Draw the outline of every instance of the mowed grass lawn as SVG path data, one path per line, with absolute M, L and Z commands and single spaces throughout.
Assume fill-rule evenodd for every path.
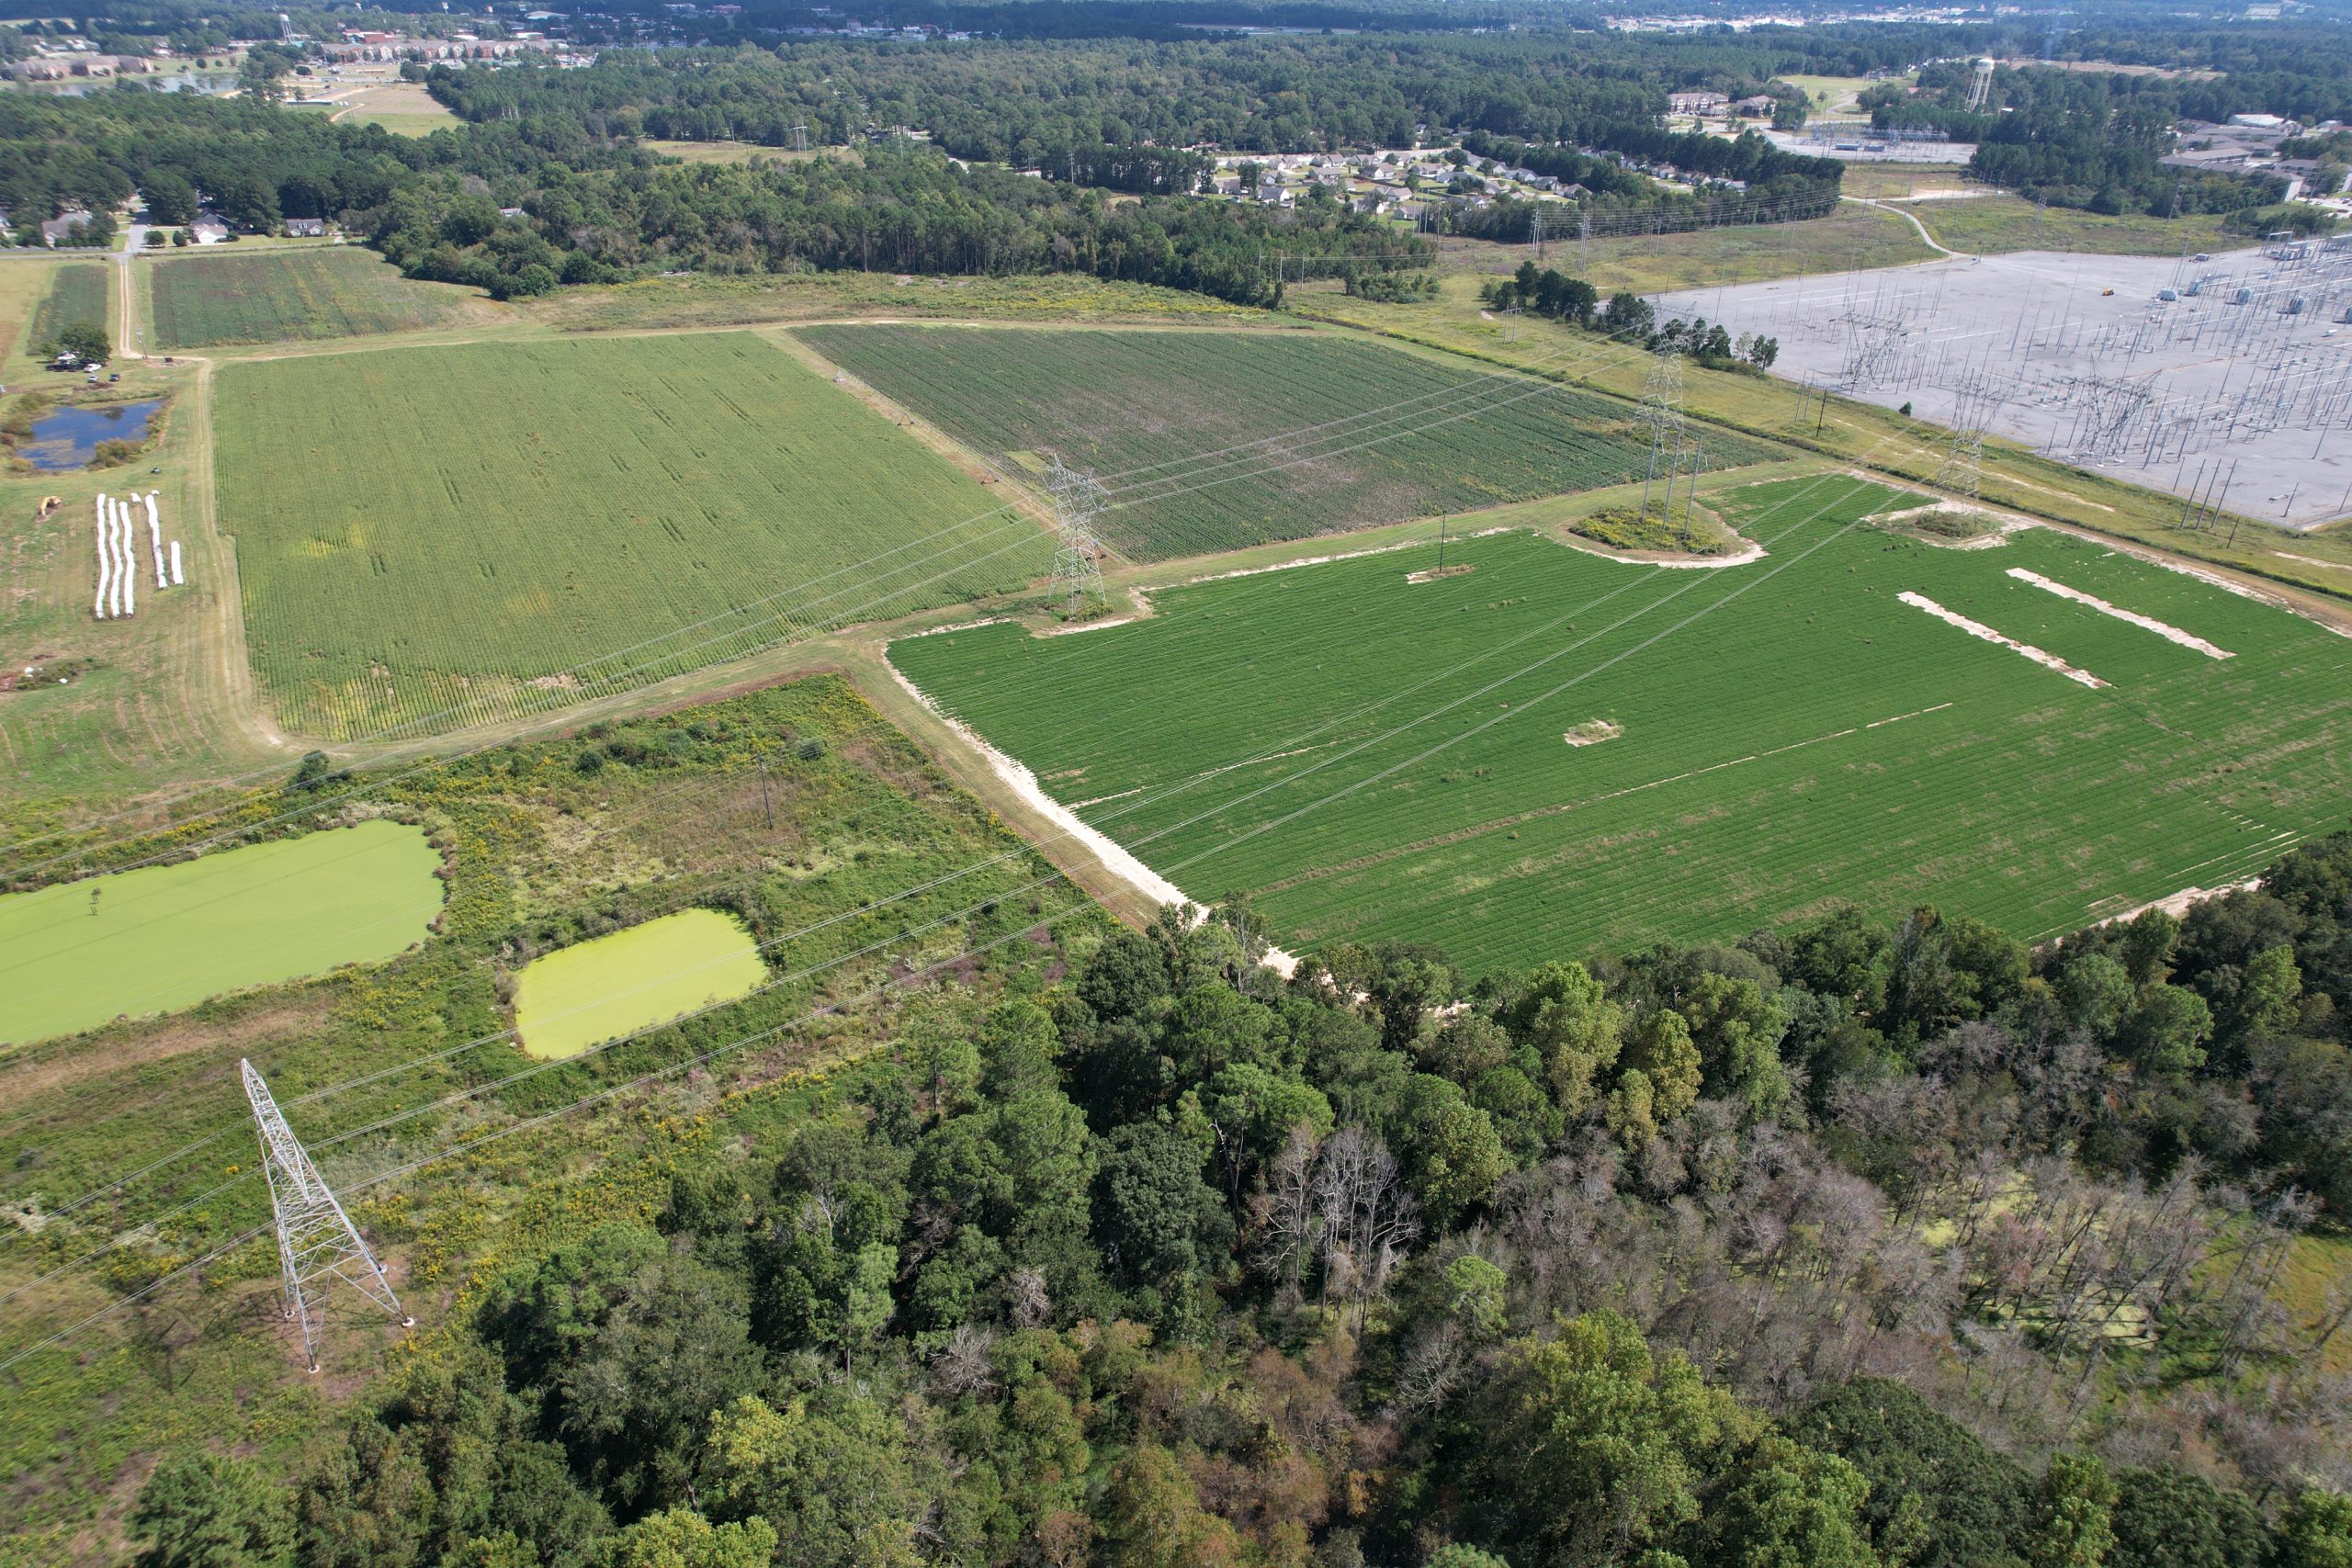
M 468 301 L 454 287 L 411 281 L 372 252 L 353 246 L 236 254 L 189 255 L 158 259 L 148 265 L 155 344 L 164 350 L 333 338 L 426 329 L 446 323 L 464 314 Z
M 56 267 L 49 291 L 35 309 L 24 341 L 27 353 L 36 354 L 69 326 L 86 321 L 105 328 L 109 323 L 111 289 L 107 264 L 73 262 Z
M 424 939 L 444 899 L 437 855 L 421 829 L 379 819 L 352 827 L 209 854 L 191 861 L 114 874 L 0 897 L 0 1043 L 21 1043 L 93 1027 L 121 1016 L 136 1018 L 183 1008 L 220 993 L 314 975 L 343 964 L 387 959 Z
M 1771 552 L 1762 562 L 1714 570 L 1623 567 L 1523 533 L 1460 540 L 1448 552 L 1469 574 L 1410 585 L 1426 547 L 1161 592 L 1154 618 L 1081 635 L 1035 639 L 1007 625 L 898 641 L 889 656 L 925 693 L 1033 769 L 1048 790 L 1197 898 L 1244 891 L 1286 946 L 1385 937 L 1433 941 L 1475 968 L 1625 949 L 1652 939 L 1729 938 L 1851 900 L 1886 916 L 1928 902 L 2029 937 L 2070 928 L 2191 886 L 2217 886 L 2255 873 L 2298 835 L 2339 827 L 2352 801 L 2352 643 L 2287 614 L 2065 535 L 2032 529 L 1991 550 L 1940 549 L 1853 523 L 1898 498 L 1843 475 L 1747 487 L 1712 499 Z M 2236 656 L 2219 660 L 2007 575 L 2020 567 L 2209 639 Z M 2097 691 L 1900 602 L 1910 590 L 2110 682 Z M 1600 719 L 1618 737 L 1571 747 L 1566 732 Z
M 516 976 L 515 1017 L 521 1044 L 529 1055 L 543 1059 L 569 1058 L 587 1048 L 748 994 L 763 983 L 767 974 L 755 940 L 739 917 L 708 908 L 690 908 L 546 954 L 526 964 Z
M 823 355 L 974 447 L 1034 468 L 1041 453 L 1095 472 L 1113 502 L 1100 524 L 1104 542 L 1139 560 L 1211 552 L 1609 485 L 1642 476 L 1650 446 L 1634 406 L 1520 378 L 1467 372 L 1392 349 L 1323 334 L 1124 331 L 986 330 L 882 325 L 798 329 L 797 335 Z M 1760 460 L 1763 448 L 1729 437 L 1711 455 L 1717 468 Z
M 253 668 L 285 723 L 322 738 L 445 728 L 645 684 L 797 634 L 1015 587 L 1050 568 L 1051 543 L 1034 523 L 999 507 L 996 495 L 774 346 L 745 333 L 390 350 L 222 366 L 215 414 L 221 521 L 236 542 Z

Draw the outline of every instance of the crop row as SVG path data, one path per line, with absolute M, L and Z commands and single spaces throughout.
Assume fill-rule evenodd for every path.
M 1032 524 L 995 508 L 990 493 L 756 337 L 725 334 L 404 350 L 224 366 L 219 377 L 220 516 L 237 539 L 253 664 L 288 725 L 330 738 L 397 727 L 451 728 L 639 686 L 843 620 L 877 618 L 1019 585 L 1049 564 L 1050 546 Z
M 424 329 L 447 321 L 457 312 L 456 289 L 410 281 L 369 251 L 348 247 L 238 255 L 176 256 L 149 269 L 156 343 L 165 350 L 331 338 Z
M 1201 553 L 1583 490 L 1639 478 L 1649 458 L 1648 434 L 1631 405 L 1517 377 L 1476 375 L 1383 346 L 1311 333 L 1114 331 L 982 331 L 901 326 L 802 328 L 799 335 L 831 359 L 978 449 L 1016 459 L 1051 451 L 1070 466 L 1096 470 L 1115 501 L 1104 522 L 1105 541 L 1137 559 Z M 1764 448 L 1727 437 L 1708 457 L 1718 470 L 1764 459 Z
M 76 263 L 57 267 L 51 285 L 34 312 L 25 342 L 26 352 L 36 353 L 71 325 L 86 321 L 105 327 L 109 320 L 109 276 L 105 265 Z
M 1622 568 L 1521 534 L 1455 546 L 1468 575 L 1409 585 L 1410 552 L 1191 587 L 1161 595 L 1152 620 L 1076 637 L 1035 640 L 1002 626 L 895 644 L 891 656 L 910 677 L 1138 853 L 1195 895 L 1248 890 L 1278 931 L 1301 944 L 1381 935 L 1431 939 L 1469 963 L 1520 963 L 1657 938 L 1727 938 L 1848 897 L 1886 914 L 1928 901 L 2032 935 L 2262 863 L 2280 834 L 2318 830 L 2342 817 L 2352 765 L 2352 647 L 2293 617 L 2060 535 L 2030 532 L 1993 551 L 1951 551 L 1849 526 L 1888 498 L 1842 479 L 1758 489 L 1743 525 L 1774 550 L 1763 564 L 1701 573 Z M 2021 564 L 2199 633 L 2239 654 L 2222 662 L 2005 577 Z M 1912 588 L 2114 682 L 2097 694 L 1900 604 Z M 1618 738 L 1570 748 L 1563 732 L 1593 718 L 1621 726 Z

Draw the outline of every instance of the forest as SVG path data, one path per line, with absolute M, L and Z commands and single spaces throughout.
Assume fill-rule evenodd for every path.
M 2288 1308 L 2278 1285 L 2301 1248 L 2338 1246 L 2352 1184 L 2352 831 L 2291 850 L 2250 890 L 2089 929 L 2040 949 L 1931 908 L 1888 924 L 1847 909 L 1726 946 L 1671 947 L 1473 977 L 1419 946 L 1335 947 L 1277 981 L 1236 905 L 1111 932 L 1066 972 L 1028 967 L 922 992 L 895 1010 L 887 1048 L 835 1074 L 815 1111 L 775 1141 L 681 1155 L 662 1201 L 502 1268 L 319 1452 L 289 1493 L 233 1457 L 176 1452 L 146 1482 L 133 1518 L 151 1563 L 694 1565 L 1001 1563 L 1449 1568 L 2334 1568 L 2352 1554 L 2342 1291 Z
M 1251 305 L 1278 302 L 1281 280 L 1265 258 L 1275 250 L 1382 268 L 1414 265 L 1427 243 L 1325 198 L 1291 212 L 1173 198 L 1115 207 L 1095 189 L 1022 177 L 1002 167 L 962 167 L 919 143 L 876 144 L 860 158 L 688 168 L 551 113 L 412 139 L 286 112 L 262 103 L 121 88 L 74 100 L 0 95 L 0 198 L 27 222 L 72 204 L 111 208 L 136 188 L 201 188 L 232 226 L 267 232 L 287 217 L 338 217 L 414 277 L 472 284 L 501 299 L 660 268 L 735 272 L 854 269 L 982 274 L 1071 271 L 1190 289 Z
M 2234 113 L 2267 112 L 2320 120 L 2352 114 L 2352 95 L 2342 73 L 2352 59 L 2324 47 L 2316 51 L 2312 69 L 2180 80 L 2151 75 L 2004 67 L 1995 73 L 1992 99 L 1982 112 L 1965 108 L 1969 71 L 1965 62 L 1943 62 L 1922 70 L 1917 96 L 1889 83 L 1866 90 L 1861 100 L 1880 128 L 1929 128 L 1976 144 L 1970 173 L 2041 201 L 2104 213 L 2147 212 L 2158 216 L 2256 209 L 2279 199 L 2285 181 L 2275 177 L 2193 173 L 2162 166 L 2161 159 L 2175 150 L 2174 125 L 2182 118 L 2224 122 Z

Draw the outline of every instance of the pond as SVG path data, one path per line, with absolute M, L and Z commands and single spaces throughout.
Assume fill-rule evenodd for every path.
M 345 964 L 380 962 L 424 940 L 444 900 L 439 855 L 418 827 L 379 818 L 359 824 L 0 897 L 0 1043 L 20 1043 L 86 1029 L 125 1014 L 136 1018 L 184 1008 L 222 993 L 303 977 Z
M 569 1058 L 588 1048 L 749 994 L 765 983 L 766 968 L 751 931 L 734 915 L 695 907 L 548 953 L 525 964 L 516 976 L 514 1009 L 521 1043 L 527 1055 L 545 1059 Z
M 99 406 L 60 405 L 34 419 L 29 439 L 17 446 L 17 453 L 41 472 L 81 468 L 90 462 L 99 443 L 107 440 L 144 441 L 159 399 Z

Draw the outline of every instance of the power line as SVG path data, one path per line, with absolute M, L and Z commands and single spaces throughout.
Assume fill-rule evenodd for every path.
M 811 933 L 815 931 L 857 913 L 867 913 L 887 904 L 897 901 L 901 897 L 913 896 L 917 892 L 928 890 L 930 886 L 936 886 L 962 875 L 970 874 L 972 870 L 980 869 L 989 864 L 1001 863 L 1004 859 L 1011 858 L 1011 854 L 995 857 L 979 867 L 970 868 L 918 886 L 868 905 L 860 910 L 847 911 L 797 931 L 787 933 L 760 945 L 762 951 L 798 939 Z M 369 1082 L 378 1081 L 397 1072 L 410 1070 L 435 1060 L 444 1059 L 483 1045 L 493 1043 L 500 1040 L 511 1037 L 513 1031 L 503 1031 L 496 1034 L 485 1036 L 444 1049 L 431 1056 L 414 1060 L 392 1068 L 382 1069 L 376 1073 L 363 1076 L 336 1088 L 360 1087 Z M 110 1192 L 119 1192 L 126 1186 L 147 1174 L 215 1141 L 220 1134 L 216 1134 L 211 1137 L 189 1145 L 178 1153 L 152 1163 L 131 1176 L 108 1184 L 79 1198 L 56 1212 L 62 1214 L 73 1212 Z M 1552 389 L 1547 383 L 1531 382 L 1525 391 L 1495 406 L 1507 406 L 1526 397 Z M 1411 430 L 1392 432 L 1389 436 L 1382 436 L 1359 444 L 1364 446 L 1376 444 L 1380 440 L 1389 439 L 1397 434 L 1414 434 L 1434 426 L 1414 426 Z M 1440 423 L 1448 423 L 1460 418 L 1474 417 L 1478 411 L 1475 409 L 1458 411 L 1448 415 L 1446 419 L 1436 422 Z M 292 1103 L 301 1103 L 321 1098 L 335 1089 L 315 1090 Z M 1481 379 L 1517 380 L 1518 377 L 1507 376 L 1489 376 Z M 1295 459 L 1301 461 L 1313 460 L 1332 456 L 1329 453 L 1315 455 L 1307 458 Z M 1250 477 L 1245 474 L 1230 476 L 1227 479 L 1211 482 L 1216 483 L 1230 482 L 1232 479 Z M 1313 428 L 1328 430 L 1344 422 L 1335 421 L 1319 427 Z M 1190 786 L 1189 782 L 1173 786 L 1178 791 Z M 1139 808 L 1150 801 L 1136 802 L 1131 809 Z M 198 1198 L 184 1207 L 189 1207 L 203 1200 Z M 707 897 L 709 890 L 705 888 L 701 894 Z M 1401 400 L 1400 402 L 1418 400 Z M 1558 356 L 1553 355 L 1544 356 L 1546 359 Z M 1114 817 L 1125 813 L 1113 813 Z M 7 1297 L 0 1297 L 0 1301 L 6 1301 Z M 1122 502 L 1121 504 L 1135 504 L 1132 502 Z M 213 1194 L 209 1193 L 202 1196 L 208 1197 Z M 1166 499 L 1162 496 L 1152 499 Z M 1057 835 L 1057 839 L 1067 835 Z M 214 1189 L 215 1193 L 221 1189 Z M 1181 491 L 1172 493 L 1184 493 Z
M 453 1055 L 460 1051 L 466 1051 L 466 1048 L 472 1048 L 477 1043 L 489 1043 L 489 1039 L 499 1039 L 499 1037 L 488 1037 L 482 1042 L 471 1042 L 464 1046 L 455 1046 L 445 1052 L 442 1055 Z M 1533 386 L 1524 392 L 1521 392 L 1521 399 L 1526 395 L 1536 395 L 1544 390 L 1550 390 L 1550 387 L 1545 383 L 1533 383 Z M 1443 421 L 1437 421 L 1437 423 L 1452 423 L 1452 419 L 1467 419 L 1467 416 L 1475 416 L 1475 409 L 1470 409 L 1470 412 L 1458 412 Z M 369 1075 L 369 1077 L 385 1077 L 390 1072 L 400 1072 L 400 1069 L 414 1069 L 419 1063 L 408 1063 L 401 1067 L 395 1067 L 395 1069 L 384 1069 L 377 1075 Z M 367 1131 L 381 1131 L 381 1127 L 384 1123 L 377 1123 L 377 1126 L 369 1126 L 369 1128 L 360 1128 L 360 1134 L 346 1134 L 336 1138 L 336 1143 L 340 1143 L 345 1138 L 350 1138 L 350 1135 L 359 1135 Z M 497 1084 L 492 1084 L 492 1089 L 496 1089 L 496 1086 L 503 1086 L 518 1079 L 522 1077 L 529 1077 L 529 1072 L 525 1072 L 525 1075 L 514 1075 Z M 894 903 L 904 896 L 912 896 L 912 891 L 920 891 L 920 888 L 910 888 L 910 891 L 906 891 L 906 894 L 900 894 L 888 900 L 879 900 L 879 903 Z M 955 872 L 955 874 L 950 874 L 950 877 L 941 877 L 941 879 L 933 879 L 933 884 L 943 884 L 950 879 L 954 879 L 961 874 L 969 874 L 969 872 Z M 1174 828 L 1169 828 L 1169 829 L 1162 829 L 1162 835 L 1150 835 L 1150 837 L 1161 837 L 1166 832 L 1171 832 L 1178 828 L 1183 828 L 1183 825 L 1190 825 L 1190 823 L 1180 823 Z M 120 1181 L 116 1185 L 111 1185 L 99 1192 L 99 1194 L 104 1194 L 104 1192 L 110 1192 L 110 1190 L 120 1190 Z M 1179 785 L 1173 785 L 1173 790 L 1183 790 L 1183 787 L 1190 787 L 1190 783 L 1179 783 Z M 465 1096 L 458 1096 L 458 1098 L 469 1098 L 475 1093 L 480 1093 L 480 1089 L 477 1090 L 468 1090 Z M 1482 660 L 1485 656 L 1477 656 L 1477 659 L 1473 659 L 1473 660 L 1468 660 L 1462 668 L 1467 668 L 1467 663 L 1477 663 L 1477 660 Z M 421 1112 L 413 1112 L 407 1117 L 398 1117 L 394 1122 L 403 1122 L 413 1114 L 421 1114 Z M 164 1161 L 158 1161 L 158 1167 L 161 1164 L 169 1164 L 169 1156 Z M 1221 482 L 1230 482 L 1230 479 L 1216 479 L 1216 484 L 1221 484 Z M 1611 594 L 1604 594 L 1604 600 L 1608 597 L 1616 597 L 1616 592 L 1611 592 Z M 89 1199 L 81 1199 L 74 1206 L 80 1206 L 80 1201 L 89 1201 Z M 1141 804 L 1150 804 L 1150 802 L 1138 802 L 1138 806 L 1135 808 L 1141 808 Z M 1371 707 L 1378 707 L 1382 703 L 1374 703 Z M 202 1147 L 202 1145 L 190 1145 L 190 1147 Z M 1387 437 L 1376 437 L 1376 440 L 1387 440 Z M 435 1107 L 425 1107 L 425 1110 L 435 1110 L 436 1104 Z M 820 924 L 831 924 L 831 921 L 820 921 Z M 847 962 L 847 959 L 837 959 L 837 962 Z M 1374 445 L 1374 442 L 1364 442 L 1364 445 Z M 861 957 L 861 954 L 852 954 L 852 957 Z M 318 1093 L 327 1093 L 327 1090 L 318 1090 Z M 1510 400 L 1510 402 L 1517 402 L 1517 398 Z M 1003 856 L 1000 856 L 996 861 L 1002 861 Z M 306 1098 L 318 1098 L 318 1096 L 306 1096 Z M 1386 702 L 1388 698 L 1383 698 L 1383 703 Z M 1056 835 L 1056 837 L 1066 837 L 1066 835 Z M 782 984 L 784 980 L 778 980 L 778 985 Z M 772 989 L 772 987 L 762 987 L 762 989 Z M 826 966 L 832 966 L 832 964 L 826 964 Z M 621 1042 L 612 1042 L 612 1043 L 621 1043 Z M 600 1046 L 600 1048 L 609 1048 L 609 1046 Z M 441 1104 L 447 1106 L 447 1100 Z M 656 1025 L 656 1027 L 663 1027 L 663 1025 Z M 1301 461 L 1306 461 L 1306 458 L 1301 458 Z M 769 945 L 774 945 L 774 942 L 769 942 Z M 537 1069 L 532 1069 L 532 1072 L 537 1072 Z M 155 1166 L 151 1166 L 151 1168 L 155 1168 Z M 214 1190 L 214 1192 L 219 1192 L 219 1190 Z M 96 1197 L 96 1194 L 92 1194 L 92 1197 Z M 205 1197 L 209 1197 L 209 1194 L 205 1194 Z M 202 1201 L 202 1199 L 198 1199 L 198 1201 Z M 190 1206 L 193 1206 L 193 1201 L 190 1201 Z M 360 1081 L 367 1081 L 367 1079 L 360 1079 Z M 1312 731 L 1307 731 L 1307 733 L 1312 733 Z M 1197 820 L 1197 818 L 1193 818 L 1193 820 Z M 425 1060 L 430 1060 L 430 1058 L 425 1058 Z M 1197 781 L 1196 777 L 1193 781 Z M 876 904 L 874 908 L 877 908 Z M 936 924 L 935 920 L 933 924 Z M 813 970 L 810 974 L 814 974 Z M 503 1033 L 500 1037 L 503 1037 Z M 206 1143 L 209 1143 L 209 1139 Z
M 428 1155 L 405 1166 L 378 1175 L 354 1186 L 354 1190 L 375 1185 L 379 1182 L 467 1151 L 480 1145 L 544 1123 L 582 1106 L 609 1099 L 632 1088 L 650 1082 L 688 1066 L 707 1061 L 719 1055 L 739 1049 L 762 1038 L 771 1038 L 783 1030 L 777 1029 L 745 1037 L 726 1046 L 718 1047 L 681 1062 L 669 1065 L 616 1086 L 586 1097 L 542 1115 L 435 1153 Z M 1359 780 L 1273 820 L 1261 824 L 1236 837 L 1222 840 L 1170 866 L 1170 872 L 1181 871 L 1239 843 L 1255 838 L 1265 832 L 1275 830 L 1340 798 L 1343 798 L 1407 767 L 1412 766 L 1501 722 L 1510 710 L 1507 710 L 1485 720 L 1467 730 L 1441 741 L 1419 753 L 1364 779 Z M 1757 578 L 1745 581 L 1721 598 L 1634 647 L 1555 685 L 1529 702 L 1517 705 L 1517 710 L 1523 713 L 1525 708 L 1546 700 L 1563 691 L 1645 650 L 1668 637 L 1704 617 L 1762 581 L 1767 581 L 1787 568 L 1799 562 L 1834 540 L 1860 525 L 1860 520 L 1844 525 L 1832 534 Z M 1429 713 L 1395 728 L 1383 736 L 1370 739 L 1350 749 L 1342 756 L 1352 756 L 1380 740 L 1391 739 L 1437 716 L 1489 693 L 1499 686 L 1554 661 L 1577 648 L 1581 648 L 1600 637 L 1620 628 L 1650 611 L 1668 603 L 1698 585 L 1694 579 L 1680 587 L 1675 589 L 1658 600 L 1637 609 L 1599 632 L 1589 635 L 1567 647 L 1544 655 L 1519 671 L 1490 682 L 1486 686 L 1445 704 Z M 141 1290 L 117 1301 L 93 1314 L 73 1325 L 13 1354 L 6 1361 L 0 1361 L 0 1371 L 6 1371 L 28 1356 L 56 1343 L 123 1306 L 143 1298 L 170 1280 L 188 1272 L 259 1235 L 263 1227 L 258 1227 L 195 1262 L 161 1278 Z M 1298 778 L 1317 771 L 1338 759 L 1329 759 L 1296 771 L 1289 779 L 1264 785 L 1242 797 L 1243 801 L 1257 798 Z M 1022 936 L 1026 932 L 1013 932 L 984 946 L 973 949 L 933 966 L 933 973 L 976 954 Z M 1772 542 L 1776 543 L 1792 536 L 1800 528 L 1807 526 L 1834 502 L 1826 502 L 1804 519 L 1776 536 Z M 1091 903 L 1082 903 L 1054 917 L 1046 923 L 1050 924 L 1091 908 Z M 1147 842 L 1155 838 L 1162 837 L 1182 826 L 1190 826 L 1190 821 L 1163 829 L 1137 842 Z M 383 1124 L 379 1123 L 353 1133 L 340 1135 L 336 1142 L 377 1130 Z M 878 994 L 897 982 L 887 980 L 871 994 Z M 1830 476 L 1825 476 L 1807 487 L 1808 491 L 1827 481 Z M 1216 810 L 1229 810 L 1237 802 L 1229 802 L 1217 807 Z M 1648 577 L 1635 581 L 1655 581 L 1657 574 L 1655 570 Z M 1616 593 L 1624 591 L 1623 587 L 1602 597 L 1614 597 Z M 1212 813 L 1204 812 L 1191 820 L 1195 821 Z M 1040 879 L 1040 885 L 1054 878 Z M 526 1073 L 514 1076 L 517 1077 L 530 1075 Z M 820 1016 L 824 1010 L 819 1010 L 819 1013 L 810 1016 Z M 542 1064 L 543 1067 L 560 1064 Z

